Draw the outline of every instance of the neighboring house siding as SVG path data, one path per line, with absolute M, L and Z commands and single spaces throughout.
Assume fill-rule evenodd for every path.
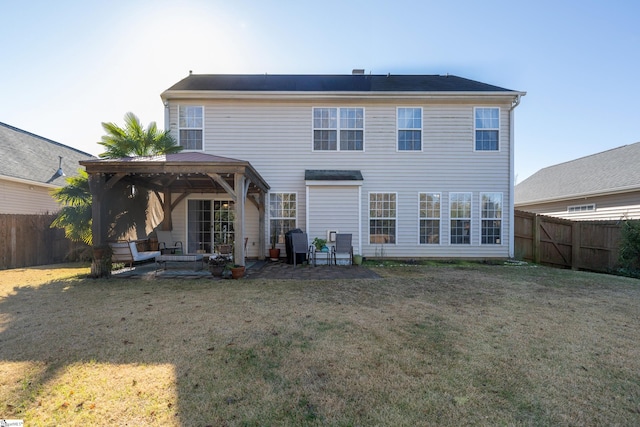
M 393 192 L 397 194 L 397 242 L 383 246 L 385 256 L 462 257 L 507 257 L 509 253 L 509 205 L 511 197 L 510 172 L 510 140 L 509 117 L 511 105 L 507 103 L 426 101 L 422 102 L 388 101 L 322 101 L 252 101 L 248 100 L 192 101 L 172 100 L 170 107 L 170 129 L 177 136 L 178 105 L 204 105 L 204 149 L 206 153 L 249 161 L 268 183 L 272 192 L 294 192 L 298 195 L 297 227 L 309 232 L 310 240 L 319 233 L 314 224 L 321 224 L 324 231 L 328 213 L 312 205 L 309 215 L 311 229 L 307 230 L 307 191 L 304 179 L 304 169 L 357 169 L 363 173 L 360 222 L 362 226 L 361 242 L 363 255 L 372 256 L 381 251 L 379 245 L 369 245 L 369 192 Z M 363 107 L 365 116 L 364 151 L 312 151 L 312 107 Z M 470 245 L 449 245 L 449 213 L 448 196 L 450 192 L 471 192 L 473 197 L 472 218 L 472 239 Z M 504 194 L 503 237 L 501 245 L 480 245 L 480 196 L 481 192 L 499 192 Z M 440 245 L 420 245 L 418 208 L 420 192 L 439 192 L 443 195 L 442 216 L 442 238 Z M 399 152 L 397 148 L 396 108 L 414 106 L 423 107 L 422 151 Z M 500 107 L 500 130 L 499 151 L 474 151 L 474 109 L 478 106 Z M 180 227 L 185 218 L 180 219 L 177 208 L 174 212 L 174 227 Z M 336 225 L 341 232 L 345 228 L 341 225 Z
M 516 205 L 516 209 L 536 213 L 557 217 L 573 220 L 610 220 L 633 219 L 640 219 L 640 191 L 593 197 L 588 197 L 577 199 L 533 205 L 522 204 Z M 576 206 L 591 205 L 595 205 L 595 209 L 590 211 L 568 212 L 569 206 Z
M 7 214 L 32 214 L 55 213 L 61 208 L 52 197 L 50 193 L 53 188 L 47 187 L 43 187 L 36 184 L 30 184 L 0 179 L 0 213 Z

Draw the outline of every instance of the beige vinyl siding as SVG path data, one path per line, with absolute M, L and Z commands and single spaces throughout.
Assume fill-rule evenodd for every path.
M 310 241 L 317 237 L 327 239 L 327 230 L 336 230 L 344 234 L 351 234 L 354 251 L 358 253 L 359 243 L 359 204 L 359 186 L 317 186 L 313 185 L 308 187 L 309 211 L 314 214 L 309 219 L 309 224 L 307 230 Z
M 633 219 L 640 219 L 640 191 L 593 197 L 589 197 L 558 202 L 532 205 L 518 205 L 515 209 L 536 213 L 573 220 L 610 220 Z M 575 206 L 588 205 L 595 204 L 595 211 L 568 212 L 568 206 Z
M 43 187 L 36 184 L 30 184 L 6 180 L 0 180 L 0 213 L 7 214 L 32 214 L 55 213 L 60 209 L 60 205 L 53 199 L 50 193 L 53 189 L 49 187 Z
M 363 256 L 374 256 L 378 247 L 368 244 L 369 223 L 368 196 L 369 192 L 393 192 L 397 194 L 398 211 L 397 224 L 397 244 L 385 246 L 385 255 L 400 257 L 508 257 L 509 244 L 510 162 L 509 102 L 499 103 L 429 100 L 424 102 L 347 100 L 336 101 L 323 99 L 318 101 L 294 101 L 208 100 L 196 105 L 205 105 L 204 147 L 206 153 L 249 161 L 269 184 L 272 192 L 295 192 L 298 196 L 297 227 L 306 231 L 306 190 L 303 173 L 307 169 L 357 169 L 363 173 L 361 216 Z M 312 151 L 312 107 L 363 107 L 365 116 L 364 151 Z M 473 196 L 473 237 L 471 245 L 449 245 L 448 196 L 449 192 L 471 192 Z M 438 192 L 443 195 L 442 216 L 442 243 L 438 245 L 419 245 L 418 196 L 419 192 Z M 480 245 L 480 215 L 479 198 L 481 192 L 499 192 L 504 194 L 503 241 L 502 245 Z M 398 106 L 407 107 L 415 106 L 423 108 L 423 124 L 422 151 L 397 152 L 396 110 Z M 478 106 L 500 107 L 500 151 L 474 152 L 474 109 Z M 176 133 L 178 99 L 174 100 L 170 109 L 172 132 Z M 309 216 L 312 228 L 317 214 L 310 210 Z

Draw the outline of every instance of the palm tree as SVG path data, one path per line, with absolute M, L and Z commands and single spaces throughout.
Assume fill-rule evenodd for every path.
M 128 112 L 125 116 L 125 127 L 122 128 L 113 123 L 101 123 L 106 133 L 99 144 L 103 145 L 107 150 L 98 157 L 105 158 L 118 158 L 132 156 L 147 156 L 176 153 L 182 149 L 168 131 L 159 131 L 155 122 L 151 122 L 146 131 L 135 114 Z M 88 181 L 88 175 L 84 170 L 80 170 L 78 176 L 67 178 L 68 186 L 57 189 L 52 192 L 53 197 L 63 205 L 51 227 L 64 228 L 66 237 L 74 241 L 82 241 L 90 245 L 92 244 L 91 218 L 92 214 L 91 203 L 91 194 Z M 134 218 L 140 218 L 137 214 L 146 212 L 149 198 L 141 194 L 131 199 L 119 198 L 121 203 L 129 205 L 125 206 L 113 205 L 114 209 L 131 213 Z
M 138 117 L 130 111 L 124 115 L 125 123 L 125 127 L 123 128 L 111 122 L 107 123 L 103 122 L 102 126 L 106 133 L 99 144 L 103 145 L 107 151 L 98 155 L 102 158 L 118 158 L 132 156 L 150 156 L 154 155 L 176 153 L 182 150 L 168 131 L 159 131 L 155 122 L 151 122 L 145 131 Z
M 70 177 L 66 178 L 67 186 L 56 189 L 52 191 L 52 196 L 59 202 L 64 205 L 57 215 L 56 219 L 52 222 L 51 227 L 62 228 L 65 230 L 65 236 L 73 241 L 82 241 L 89 245 L 92 243 L 91 222 L 92 217 L 91 196 L 88 180 L 88 175 L 83 169 L 79 169 L 77 176 Z

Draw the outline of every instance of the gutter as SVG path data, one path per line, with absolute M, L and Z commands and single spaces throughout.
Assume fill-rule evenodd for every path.
M 392 99 L 433 99 L 468 100 L 473 97 L 484 99 L 488 97 L 494 97 L 498 99 L 515 96 L 517 105 L 521 96 L 525 96 L 526 92 L 510 91 L 488 91 L 484 92 L 476 91 L 382 91 L 375 92 L 361 91 L 242 91 L 208 90 L 167 90 L 160 95 L 163 102 L 173 99 L 255 99 L 262 100 L 267 99 L 300 100 L 333 98 Z
M 36 181 L 4 175 L 0 175 L 0 179 L 3 179 L 8 181 L 35 186 L 52 189 L 57 189 L 63 187 L 63 185 L 58 185 L 52 184 Z
M 608 189 L 603 189 L 598 191 L 572 194 L 549 198 L 530 200 L 523 201 L 518 203 L 519 206 L 539 205 L 558 202 L 569 201 L 577 199 L 586 199 L 591 197 L 595 197 L 609 195 L 621 194 L 640 191 L 640 186 L 636 184 L 633 185 Z

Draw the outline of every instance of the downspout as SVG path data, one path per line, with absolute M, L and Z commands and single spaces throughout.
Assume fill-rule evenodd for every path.
M 515 173 L 514 169 L 515 161 L 515 141 L 514 118 L 514 109 L 520 104 L 521 98 L 524 94 L 517 94 L 509 111 L 510 144 L 509 145 L 509 238 L 509 258 L 514 258 L 515 254 L 514 246 L 515 248 L 515 228 L 514 224 L 515 218 Z

